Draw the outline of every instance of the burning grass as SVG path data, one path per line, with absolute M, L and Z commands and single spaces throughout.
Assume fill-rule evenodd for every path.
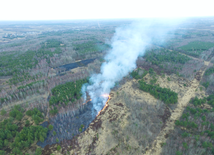
M 156 100 L 149 95 L 141 91 L 139 92 L 135 92 L 136 95 L 133 95 L 132 82 L 129 82 L 122 86 L 120 91 L 111 93 L 106 103 L 106 105 L 95 119 L 89 126 L 86 130 L 78 139 L 78 148 L 73 148 L 69 153 L 86 154 L 114 154 L 118 153 L 123 154 L 134 154 L 139 151 L 141 152 L 145 149 L 145 146 L 149 144 L 154 140 L 155 136 L 161 129 L 162 124 L 159 122 L 162 122 L 160 118 L 156 114 L 164 115 L 164 109 L 165 105 L 160 103 L 159 104 L 158 111 L 152 103 L 157 102 Z

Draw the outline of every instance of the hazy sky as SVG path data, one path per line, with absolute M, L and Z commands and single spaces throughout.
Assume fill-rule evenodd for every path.
M 213 5 L 212 0 L 140 0 L 137 1 L 135 0 L 79 0 L 2 0 L 1 3 L 0 16 L 0 20 L 48 20 L 71 19 L 92 19 L 115 18 L 130 18 L 153 17 L 180 17 L 203 16 L 214 16 Z

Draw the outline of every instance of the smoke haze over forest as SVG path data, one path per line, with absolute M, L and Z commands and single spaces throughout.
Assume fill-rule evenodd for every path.
M 112 87 L 114 87 L 116 82 L 118 82 L 136 68 L 136 61 L 139 56 L 143 56 L 147 49 L 149 49 L 153 44 L 160 43 L 162 44 L 171 38 L 166 38 L 166 36 L 169 32 L 173 34 L 176 29 L 180 27 L 185 20 L 184 18 L 180 19 L 170 19 L 142 20 L 134 21 L 133 23 L 117 28 L 114 35 L 111 40 L 111 48 L 108 52 L 104 58 L 106 62 L 101 65 L 101 69 L 99 74 L 93 74 L 90 78 L 90 85 L 84 85 L 82 89 L 83 95 L 86 100 L 86 92 L 88 92 L 94 104 L 94 108 L 99 112 L 105 104 L 106 99 L 104 99 L 102 103 L 98 103 L 97 99 L 103 94 L 109 94 Z

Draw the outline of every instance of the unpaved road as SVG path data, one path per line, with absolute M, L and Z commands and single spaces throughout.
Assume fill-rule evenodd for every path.
M 157 155 L 161 154 L 162 150 L 161 143 L 165 143 L 167 139 L 168 136 L 165 135 L 168 135 L 174 130 L 175 126 L 175 121 L 180 119 L 180 118 L 183 113 L 183 112 L 188 104 L 191 98 L 195 96 L 195 90 L 198 88 L 200 81 L 199 81 L 195 79 L 191 82 L 191 85 L 184 96 L 182 98 L 178 99 L 178 103 L 177 108 L 173 111 L 172 112 L 170 117 L 166 123 L 166 127 L 161 131 L 154 142 L 153 141 L 152 147 L 149 148 L 145 154 L 146 155 Z M 202 77 L 205 71 L 205 69 L 202 71 L 200 71 L 201 77 Z M 208 62 L 204 65 L 209 65 L 209 62 Z

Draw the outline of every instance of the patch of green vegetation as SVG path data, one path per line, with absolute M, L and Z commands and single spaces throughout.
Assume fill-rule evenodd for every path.
M 64 43 L 63 42 L 56 39 L 48 39 L 46 42 L 42 43 L 42 49 L 49 48 L 56 48 L 62 46 L 60 45 Z
M 153 51 L 151 52 L 147 52 L 144 57 L 146 58 L 146 61 L 148 61 L 152 63 L 154 65 L 159 65 L 164 62 L 178 63 L 183 64 L 184 64 L 190 60 L 191 60 L 190 58 L 177 52 L 173 51 L 165 50 L 161 50 L 161 51 L 157 53 Z
M 181 47 L 179 47 L 180 49 L 184 51 L 185 54 L 195 57 L 199 57 L 202 52 L 211 48 L 214 47 L 214 43 L 210 42 L 206 42 L 194 41 L 195 42 L 191 42 L 186 45 L 185 45 Z
M 180 119 L 175 121 L 175 125 L 178 127 L 185 127 L 186 128 L 184 132 L 181 132 L 181 137 L 186 140 L 186 139 L 190 139 L 195 140 L 194 147 L 196 147 L 201 144 L 203 148 L 207 151 L 209 151 L 214 152 L 214 147 L 213 149 L 212 141 L 208 140 L 209 139 L 214 140 L 214 125 L 212 121 L 212 115 L 209 115 L 214 112 L 214 95 L 210 95 L 207 97 L 203 97 L 205 98 L 200 99 L 196 97 L 191 99 L 190 102 L 192 105 L 186 107 L 186 108 Z M 213 109 L 204 109 L 201 105 L 207 103 L 213 107 Z M 187 143 L 183 142 L 183 147 L 188 150 L 188 146 Z M 200 136 L 202 136 L 205 138 L 200 138 Z M 184 130 L 184 128 L 180 129 Z M 203 130 L 200 129 L 203 128 Z M 179 134 L 178 137 L 180 137 Z
M 83 132 L 82 131 L 84 127 L 84 125 L 82 123 L 79 129 L 79 132 Z
M 130 74 L 133 78 L 138 79 L 140 79 L 147 75 L 148 71 L 144 70 L 143 74 L 142 75 L 141 77 L 139 74 L 139 69 L 140 71 L 139 67 L 138 70 L 134 71 L 133 70 Z
M 5 44 L 4 46 L 4 43 L 1 47 L 0 45 L 0 49 L 6 48 L 9 47 L 14 47 L 22 45 L 22 43 L 13 43 L 9 44 Z
M 38 81 L 32 82 L 23 86 L 20 86 L 16 89 L 23 89 L 29 87 L 31 87 L 35 84 L 40 83 L 44 83 L 44 80 L 40 81 Z
M 27 73 L 17 74 L 13 74 L 12 78 L 7 81 L 8 84 L 13 85 L 11 84 L 15 85 L 19 83 L 20 82 L 31 80 L 33 80 L 33 77 L 28 74 L 30 73 L 25 72 Z
M 0 124 L 0 149 L 2 149 L 9 146 L 14 154 L 21 154 L 21 151 L 25 149 L 25 148 L 29 148 L 34 141 L 38 141 L 39 139 L 42 143 L 43 142 L 47 135 L 48 129 L 41 126 L 31 126 L 25 127 L 20 131 L 18 131 L 19 127 L 18 128 L 17 124 L 13 123 L 14 119 L 13 117 L 17 114 L 17 111 L 15 110 L 21 110 L 20 106 L 15 106 L 10 114 L 13 116 L 8 119 L 3 120 Z
M 180 151 L 176 151 L 176 155 L 182 155 L 182 153 Z
M 0 59 L 0 67 L 1 73 L 0 71 L 0 76 L 5 76 L 12 75 L 16 73 L 17 74 L 21 70 L 25 69 L 32 68 L 38 63 L 38 60 L 34 59 L 35 51 L 28 51 L 20 55 L 17 51 L 15 54 L 13 54 L 5 55 L 1 54 Z
M 193 128 L 198 128 L 198 125 L 196 123 L 189 121 L 182 121 L 176 120 L 175 123 L 175 125 L 180 126 L 182 126 L 188 128 L 188 129 Z
M 39 38 L 41 38 L 49 36 L 62 36 L 64 34 L 71 34 L 78 33 L 78 31 L 72 30 L 66 30 L 64 31 L 50 32 L 45 32 L 39 35 Z
M 36 55 L 36 57 L 41 58 L 46 58 L 47 62 L 49 62 L 49 59 L 47 58 L 55 56 L 53 55 L 55 54 L 60 54 L 62 52 L 60 48 L 58 47 L 56 48 L 55 49 L 52 53 L 51 50 L 47 49 L 40 49 L 35 53 Z
M 58 152 L 61 148 L 61 146 L 59 144 L 57 147 Z
M 4 98 L 0 98 L 0 102 L 3 103 L 7 101 L 8 100 L 5 96 Z
M 153 85 L 157 82 L 157 80 L 154 76 L 152 77 L 154 78 L 150 79 L 150 84 Z
M 210 95 L 207 97 L 205 97 L 201 99 L 199 99 L 196 97 L 192 99 L 191 99 L 190 103 L 191 103 L 195 106 L 199 106 L 205 103 L 209 104 L 210 105 L 214 108 L 214 95 L 212 95 L 214 94 Z
M 44 117 L 40 111 L 36 108 L 32 109 L 34 110 L 28 110 L 26 113 L 26 115 L 31 116 L 37 126 L 40 122 L 44 121 L 43 117 L 44 119 Z
M 16 118 L 16 119 L 20 121 L 23 117 L 23 115 L 24 109 L 20 107 L 22 106 L 19 105 L 15 105 L 11 111 L 9 113 L 10 117 Z
M 54 115 L 58 113 L 58 111 L 57 107 L 54 106 L 54 109 L 51 109 L 50 112 L 51 115 Z
M 42 149 L 41 148 L 37 148 L 35 154 L 36 155 L 42 155 Z
M 53 125 L 50 124 L 48 127 L 49 130 L 52 130 L 53 129 Z
M 63 42 L 57 40 L 51 39 L 52 40 L 47 40 L 47 42 L 42 44 L 40 49 L 36 50 L 37 51 L 29 50 L 25 52 L 14 51 L 12 52 L 1 52 L 0 55 L 0 76 L 14 76 L 9 80 L 9 84 L 16 84 L 20 82 L 22 82 L 26 80 L 33 79 L 27 72 L 29 71 L 27 70 L 34 68 L 42 59 L 46 59 L 47 62 L 50 63 L 50 59 L 49 58 L 54 56 L 54 54 L 59 54 L 62 52 L 61 47 L 61 45 L 59 45 Z M 54 47 L 54 51 L 53 52 L 49 49 Z
M 204 75 L 207 76 L 208 76 L 214 73 L 214 66 L 210 67 L 210 68 L 206 70 Z
M 74 82 L 68 82 L 64 84 L 60 85 L 59 85 L 55 87 L 51 90 L 52 94 L 51 99 L 50 97 L 49 104 L 52 105 L 53 105 L 61 103 L 65 103 L 66 105 L 70 102 L 74 102 L 77 98 L 77 100 L 81 98 L 82 95 L 81 92 L 82 85 L 85 83 L 87 83 L 87 80 L 85 79 L 81 80 L 78 80 Z
M 28 126 L 30 125 L 30 121 L 28 120 L 26 120 L 25 125 Z
M 54 137 L 56 134 L 56 132 L 54 130 L 53 133 Z
M 100 42 L 93 40 L 95 41 L 90 41 L 79 44 L 75 44 L 73 45 L 74 49 L 74 50 L 78 51 L 78 52 L 83 54 L 86 53 L 96 52 L 106 50 L 111 47 L 109 46 L 111 45 L 106 44 L 102 42 Z
M 11 143 L 12 152 L 18 154 L 20 154 L 21 150 L 22 150 L 31 146 L 31 145 L 34 141 L 38 141 L 44 142 L 44 140 L 47 136 L 48 129 L 41 126 L 31 126 L 29 127 L 24 127 L 20 132 L 16 132 L 16 136 L 13 143 Z
M 188 146 L 186 142 L 183 142 L 183 147 L 186 149 L 188 149 Z
M 164 88 L 157 86 L 149 84 L 146 84 L 146 83 L 143 79 L 139 81 L 140 87 L 140 89 L 146 92 L 148 92 L 156 98 L 161 100 L 162 101 L 167 104 L 172 104 L 170 103 L 174 104 L 177 103 L 178 98 L 178 94 L 174 92 L 167 88 Z
M 207 89 L 209 85 L 209 82 L 206 82 L 202 83 L 203 86 Z
M 1 113 L 2 116 L 6 114 L 7 112 L 3 109 L 2 108 Z
M 210 42 L 206 42 L 194 41 L 195 42 L 191 42 L 186 45 L 185 45 L 179 48 L 181 48 L 181 49 L 186 51 L 195 50 L 207 50 L 213 47 L 214 47 L 214 43 Z

